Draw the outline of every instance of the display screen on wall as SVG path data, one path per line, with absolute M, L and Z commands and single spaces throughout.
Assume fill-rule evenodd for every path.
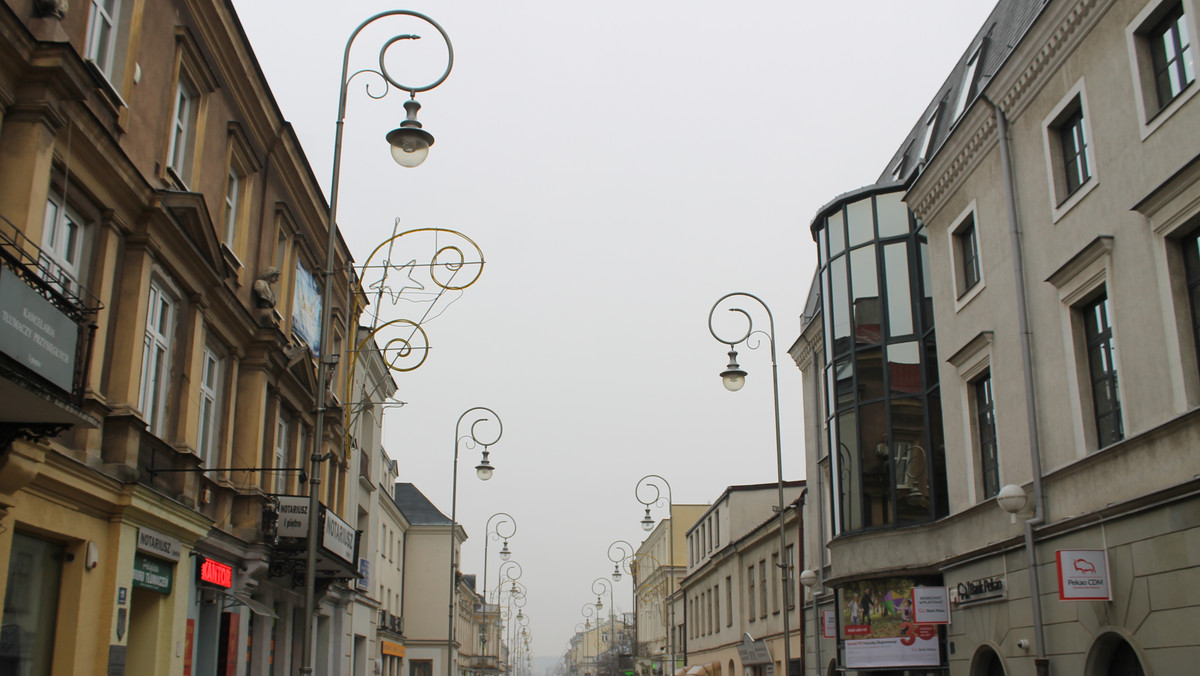
M 320 289 L 315 279 L 299 261 L 296 266 L 295 287 L 292 316 L 292 330 L 304 340 L 310 347 L 314 355 L 320 353 L 321 333 L 322 299 Z
M 913 587 L 932 586 L 911 578 L 884 578 L 846 584 L 839 589 L 840 638 L 843 643 L 846 668 L 923 667 L 939 666 L 943 665 L 937 625 L 920 623 L 914 620 Z

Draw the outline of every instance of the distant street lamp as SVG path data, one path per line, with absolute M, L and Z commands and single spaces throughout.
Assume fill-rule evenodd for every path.
M 597 595 L 596 609 L 602 608 L 600 595 L 605 591 L 609 592 L 610 600 L 609 604 L 610 624 L 609 643 L 608 650 L 610 659 L 615 660 L 615 604 L 612 583 L 607 579 L 603 577 L 598 577 L 593 582 L 591 586 L 591 591 Z
M 666 489 L 665 499 L 668 512 L 668 572 L 670 576 L 670 583 L 665 596 L 668 616 L 667 638 L 669 647 L 670 671 L 664 669 L 664 676 L 672 676 L 677 666 L 675 634 L 674 602 L 672 598 L 676 590 L 675 576 L 673 499 L 670 484 L 661 475 L 651 474 L 641 478 L 635 487 L 635 496 L 639 502 L 645 506 L 645 515 L 640 523 L 644 531 L 652 531 L 655 523 L 650 513 L 650 505 L 662 506 L 662 488 Z M 653 496 L 649 499 L 642 499 L 643 488 L 653 490 Z
M 324 419 L 327 408 L 327 375 L 337 363 L 339 354 L 333 352 L 332 328 L 334 279 L 337 273 L 336 254 L 338 235 L 336 223 L 344 126 L 349 81 L 361 73 L 374 73 L 382 77 L 387 85 L 409 92 L 410 100 L 404 104 L 409 116 L 400 127 L 387 135 L 393 156 L 402 166 L 415 167 L 423 161 L 434 138 L 416 121 L 416 111 L 420 107 L 415 99 L 416 93 L 431 90 L 439 85 L 448 77 L 453 65 L 453 49 L 448 36 L 442 27 L 424 14 L 408 10 L 396 9 L 376 14 L 359 25 L 351 34 L 345 46 L 339 90 L 338 116 L 336 124 L 327 226 L 326 254 L 321 307 L 321 327 L 314 408 L 315 418 L 309 476 L 308 533 L 305 576 L 305 614 L 300 675 L 313 673 L 314 626 L 316 610 L 316 594 L 317 536 L 320 525 L 318 513 L 322 463 L 333 455 L 323 453 Z M 444 39 L 448 52 L 448 64 L 442 75 L 430 84 L 420 87 L 404 85 L 392 77 L 384 66 L 384 57 L 389 47 L 401 40 L 416 39 L 416 35 L 398 35 L 385 42 L 379 53 L 380 71 L 361 70 L 349 75 L 349 59 L 351 47 L 358 34 L 368 25 L 382 18 L 399 15 L 412 16 L 433 26 Z
M 453 676 L 455 625 L 454 621 L 457 591 L 457 563 L 454 556 L 455 544 L 455 535 L 457 528 L 456 512 L 457 494 L 457 473 L 460 442 L 465 442 L 468 448 L 482 447 L 480 464 L 476 468 L 477 477 L 484 482 L 492 477 L 494 469 L 490 463 L 488 448 L 498 442 L 503 432 L 502 422 L 497 414 L 487 407 L 474 407 L 462 413 L 456 424 L 454 444 L 454 456 L 452 474 L 452 499 L 449 541 L 449 559 L 450 565 L 447 658 L 447 676 Z M 482 423 L 495 421 L 497 428 L 495 437 L 487 442 L 481 441 L 476 432 L 476 427 Z M 473 419 L 467 430 L 467 434 L 463 434 L 462 425 L 466 417 L 473 414 Z
M 488 542 L 497 539 L 504 539 L 499 555 L 502 561 L 508 561 L 512 555 L 508 545 L 508 538 L 513 537 L 518 529 L 515 519 L 509 514 L 502 512 L 498 512 L 490 516 L 485 526 L 483 570 L 483 584 L 482 591 L 483 597 L 486 603 L 488 578 L 487 574 L 488 566 Z M 499 518 L 493 529 L 493 523 L 499 516 Z M 507 529 L 504 524 L 508 524 Z
M 787 607 L 791 592 L 785 523 L 785 506 L 782 455 L 778 377 L 773 316 L 768 306 L 757 296 L 743 292 L 733 292 L 721 297 L 710 310 L 709 321 L 710 332 L 717 341 L 728 345 L 730 363 L 721 375 L 725 387 L 732 392 L 740 390 L 744 384 L 747 373 L 738 366 L 736 346 L 744 343 L 753 350 L 759 346 L 758 341 L 750 341 L 752 336 L 763 335 L 769 342 L 773 382 L 778 502 L 778 525 L 780 542 L 779 567 L 781 571 L 784 592 L 783 633 L 784 661 L 783 676 L 790 676 L 791 662 L 790 635 L 790 614 Z M 741 314 L 746 319 L 746 332 L 735 340 L 720 337 L 714 325 L 714 315 L 718 307 L 729 298 L 751 299 L 766 311 L 768 319 L 768 332 L 755 331 L 750 313 L 741 307 L 729 307 L 729 311 Z

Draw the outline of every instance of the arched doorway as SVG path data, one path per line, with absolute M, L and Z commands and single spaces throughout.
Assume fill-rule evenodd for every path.
M 1002 660 L 994 649 L 986 645 L 982 645 L 976 652 L 972 660 L 972 665 L 970 671 L 971 676 L 1006 676 L 1006 672 Z
M 1088 676 L 1146 676 L 1137 650 L 1122 636 L 1115 633 L 1110 633 L 1101 636 L 1094 644 L 1088 658 L 1086 672 Z

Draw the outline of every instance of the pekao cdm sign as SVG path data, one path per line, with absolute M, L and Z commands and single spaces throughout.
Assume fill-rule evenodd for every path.
M 1112 600 L 1111 586 L 1108 571 L 1106 550 L 1058 550 L 1056 556 L 1060 600 Z

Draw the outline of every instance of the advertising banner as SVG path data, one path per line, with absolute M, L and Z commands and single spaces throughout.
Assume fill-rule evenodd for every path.
M 826 639 L 837 639 L 836 610 L 822 610 L 822 637 Z
M 920 587 L 913 578 L 888 578 L 861 581 L 845 585 L 839 589 L 839 608 L 847 668 L 922 667 L 940 666 L 942 662 L 938 630 L 936 624 L 922 624 L 917 621 L 913 590 Z M 929 603 L 925 611 L 932 615 L 937 603 Z M 940 589 L 945 600 L 945 587 L 932 586 L 934 590 Z M 920 591 L 917 598 L 929 601 Z
M 309 345 L 314 355 L 319 354 L 321 342 L 321 327 L 322 305 L 321 291 L 315 279 L 301 263 L 297 262 L 295 280 L 295 290 L 293 299 L 292 330 Z
M 1107 567 L 1106 550 L 1061 550 L 1056 552 L 1060 600 L 1112 600 L 1111 587 Z

